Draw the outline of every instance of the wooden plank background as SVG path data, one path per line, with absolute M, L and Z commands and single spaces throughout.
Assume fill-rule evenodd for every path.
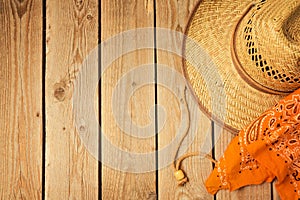
M 160 47 L 165 41 L 175 45 L 177 49 L 182 49 L 182 43 L 176 43 L 176 38 L 160 38 L 160 34 L 154 28 L 163 28 L 184 33 L 189 19 L 199 0 L 139 0 L 122 1 L 118 0 L 48 0 L 44 1 L 32 0 L 0 0 L 0 62 L 0 199 L 155 199 L 280 199 L 271 184 L 246 187 L 235 192 L 222 191 L 214 196 L 207 193 L 203 184 L 212 169 L 212 163 L 197 157 L 187 159 L 181 164 L 189 177 L 189 183 L 182 187 L 178 186 L 173 174 L 171 163 L 165 165 L 164 161 L 170 157 L 172 153 L 165 155 L 159 153 L 174 140 L 181 122 L 182 113 L 180 106 L 182 101 L 169 88 L 155 84 L 167 79 L 171 81 L 170 88 L 185 91 L 179 83 L 175 74 L 169 74 L 165 67 L 181 74 L 182 58 L 174 53 L 152 48 L 138 50 L 122 55 L 111 64 L 101 77 L 99 92 L 96 96 L 95 110 L 99 115 L 102 134 L 123 152 L 154 153 L 143 162 L 148 171 L 138 173 L 140 163 L 127 162 L 130 158 L 121 153 L 112 158 L 110 150 L 103 142 L 103 135 L 99 135 L 98 156 L 104 159 L 116 159 L 117 166 L 108 166 L 91 155 L 82 142 L 75 127 L 72 106 L 74 83 L 81 69 L 81 65 L 87 55 L 101 43 L 122 32 L 143 28 L 153 28 L 146 38 L 133 34 L 131 45 L 138 46 L 140 41 L 147 39 L 145 43 Z M 133 124 L 144 126 L 154 123 L 150 130 L 152 136 L 140 139 L 133 134 L 135 128 L 131 127 L 128 131 L 121 129 L 115 121 L 111 104 L 116 85 L 133 70 L 142 65 L 146 66 L 148 78 L 154 82 L 142 87 L 132 94 L 125 109 L 118 114 L 122 117 L 130 116 Z M 187 152 L 197 151 L 204 141 L 205 133 L 209 132 L 213 135 L 215 130 L 221 129 L 200 112 L 195 130 L 195 136 L 186 136 Z M 218 159 L 223 153 L 233 136 L 230 132 L 224 131 L 210 155 Z M 125 79 L 124 90 L 115 94 L 121 102 L 126 102 L 126 91 L 136 87 L 139 74 L 133 75 Z M 117 54 L 121 48 L 125 48 L 128 41 L 124 39 L 118 45 L 110 49 L 102 48 L 98 55 L 102 58 L 105 50 L 112 54 Z M 189 107 L 190 116 L 197 116 L 198 107 Z M 165 112 L 158 112 L 158 108 L 152 107 L 156 104 L 162 106 Z M 187 91 L 186 98 L 189 106 L 192 99 Z M 99 61 L 99 71 L 94 73 L 100 73 L 102 65 Z M 212 136 L 210 143 L 214 143 Z
M 103 75 L 101 78 L 101 126 L 103 133 L 120 151 L 114 159 L 119 159 L 117 166 L 120 170 L 113 169 L 105 165 L 102 166 L 101 176 L 102 184 L 102 199 L 155 199 L 156 195 L 156 185 L 155 172 L 141 173 L 129 173 L 123 170 L 137 167 L 140 164 L 133 162 L 127 164 L 126 160 L 128 158 L 121 155 L 121 151 L 146 153 L 155 150 L 155 137 L 151 137 L 146 139 L 141 139 L 131 136 L 133 130 L 124 131 L 114 124 L 114 116 L 111 108 L 112 96 L 115 86 L 120 79 L 135 68 L 144 64 L 153 63 L 148 67 L 154 69 L 154 54 L 153 50 L 144 50 L 133 51 L 127 55 L 121 55 L 107 70 L 103 71 Z M 126 31 L 144 27 L 153 27 L 154 23 L 153 3 L 151 0 L 146 2 L 142 1 L 127 1 L 112 0 L 108 1 L 101 1 L 101 41 L 103 42 L 115 35 Z M 125 110 L 118 110 L 125 120 L 127 112 L 132 116 L 132 121 L 138 124 L 145 125 L 149 123 L 147 113 L 150 106 L 154 105 L 154 85 L 149 85 L 139 90 L 131 96 L 131 100 L 125 108 Z M 117 54 L 119 48 L 125 48 L 129 41 L 124 39 L 118 45 L 106 50 L 112 54 Z M 138 77 L 129 77 L 124 85 L 125 91 L 139 83 L 134 80 Z M 120 103 L 125 103 L 126 93 L 122 90 L 118 90 L 117 95 Z M 112 152 L 107 148 L 103 147 L 101 153 L 104 160 L 110 157 Z M 155 170 L 155 157 L 153 156 L 144 163 Z M 133 38 L 132 43 L 138 43 L 137 39 Z M 152 35 L 152 44 L 155 37 Z M 155 129 L 150 130 L 154 133 Z M 150 114 L 154 115 L 154 111 Z
M 45 116 L 46 118 L 46 132 L 45 141 L 46 145 L 45 154 L 45 199 L 98 199 L 98 174 L 99 172 L 97 159 L 92 157 L 85 148 L 80 139 L 74 125 L 72 105 L 72 95 L 74 82 L 83 61 L 89 52 L 97 46 L 98 40 L 98 2 L 94 0 L 85 1 L 77 0 L 69 0 L 65 1 L 46 1 L 46 14 L 46 80 L 45 86 L 46 102 Z
M 42 49 L 42 3 L 37 0 L 27 0 L 20 2 L 16 0 L 0 2 L 0 27 L 1 31 L 0 42 L 1 49 L 0 58 L 1 63 L 0 72 L 0 172 L 0 193 L 1 199 L 40 199 L 42 196 L 42 150 L 43 139 L 42 106 Z

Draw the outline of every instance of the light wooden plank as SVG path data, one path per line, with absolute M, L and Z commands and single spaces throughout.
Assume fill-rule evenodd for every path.
M 281 199 L 277 191 L 276 190 L 275 186 L 273 184 L 273 199 L 276 200 L 280 200 Z
M 158 50 L 157 56 L 158 66 L 158 83 L 164 82 L 165 79 L 169 81 L 167 87 L 158 87 L 158 104 L 164 107 L 166 115 L 158 115 L 158 127 L 163 125 L 163 129 L 159 133 L 159 149 L 161 150 L 177 143 L 175 141 L 176 136 L 180 135 L 185 131 L 180 128 L 181 124 L 185 125 L 186 121 L 181 119 L 184 111 L 179 107 L 182 102 L 182 98 L 185 98 L 183 94 L 176 93 L 176 91 L 180 91 L 184 85 L 179 79 L 183 77 L 181 69 L 182 67 L 182 56 L 169 52 Z M 165 160 L 172 157 L 177 148 L 176 144 L 167 155 L 163 154 L 159 154 L 159 199 L 213 199 L 212 195 L 208 194 L 204 186 L 204 182 L 212 168 L 212 164 L 207 160 L 196 157 L 188 158 L 182 163 L 182 167 L 186 173 L 189 179 L 189 183 L 182 187 L 178 186 L 173 174 L 174 172 L 170 164 L 166 165 Z M 157 27 L 165 28 L 182 33 L 184 33 L 190 17 L 198 1 L 170 0 L 171 1 L 164 0 L 160 1 L 156 1 L 156 6 L 157 16 L 156 14 Z M 185 144 L 180 146 L 181 153 L 186 148 L 186 152 L 192 152 L 199 151 L 208 133 L 211 134 L 211 122 L 204 114 L 200 112 L 197 104 L 192 99 L 190 91 L 186 90 L 186 96 L 190 118 L 190 131 L 185 140 Z M 158 28 L 157 33 L 157 44 L 158 48 L 163 47 L 165 42 L 179 53 L 182 49 L 182 40 L 170 35 L 163 33 Z M 169 73 L 169 70 L 164 70 L 166 66 L 173 70 L 173 73 Z M 166 118 L 165 122 L 162 120 Z
M 232 199 L 232 200 L 239 199 L 247 199 L 251 200 L 254 199 L 259 200 L 264 200 L 271 199 L 271 184 L 269 183 L 264 183 L 260 185 L 252 185 L 244 187 L 235 191 L 230 192 L 225 190 L 220 190 L 217 194 L 217 199 L 223 200 Z M 215 149 L 215 156 L 217 160 L 224 154 L 224 152 L 234 136 L 234 134 L 226 130 L 223 130 L 216 144 Z M 216 124 L 214 129 L 218 129 L 222 128 L 220 126 Z
M 34 0 L 25 0 L 21 2 L 17 0 L 0 1 L 0 44 L 1 48 L 0 59 L 1 64 L 0 71 L 0 199 L 42 199 L 42 97 L 42 2 Z
M 276 182 L 274 181 L 272 182 L 273 192 L 273 200 L 280 200 L 281 199 L 277 191 L 275 186 L 276 184 Z
M 98 1 L 94 0 L 75 0 L 53 1 L 48 0 L 46 7 L 46 55 L 46 126 L 47 136 L 46 138 L 45 199 L 97 199 L 99 186 L 98 179 L 98 160 L 89 153 L 80 139 L 78 132 L 75 126 L 72 108 L 72 101 L 74 82 L 78 76 L 83 61 L 91 50 L 97 46 L 98 40 Z M 82 127 L 86 130 L 93 127 Z M 87 89 L 82 86 L 82 90 Z M 97 75 L 97 68 L 95 72 Z
M 154 110 L 149 108 L 154 105 L 154 84 L 149 84 L 138 89 L 143 78 L 154 80 L 154 56 L 153 49 L 137 50 L 125 55 L 121 52 L 130 46 L 139 48 L 141 42 L 143 43 L 154 44 L 154 36 L 153 31 L 144 37 L 139 34 L 134 34 L 134 29 L 144 27 L 153 27 L 154 12 L 153 11 L 153 1 L 140 1 L 136 0 L 124 1 L 113 0 L 109 1 L 101 1 L 101 41 L 106 43 L 102 52 L 102 59 L 104 63 L 108 56 L 115 55 L 121 56 L 109 66 L 102 66 L 103 69 L 107 67 L 101 78 L 101 106 L 102 150 L 102 199 L 156 199 L 155 178 L 155 127 L 153 126 L 147 132 L 141 131 L 136 132 L 136 127 L 146 126 L 154 122 Z M 120 38 L 120 41 L 108 48 L 110 38 L 125 31 L 133 30 L 130 41 L 126 37 Z M 145 153 L 144 163 L 130 155 L 133 153 Z M 149 64 L 144 73 L 137 72 L 143 64 Z M 116 151 L 112 151 L 109 145 L 104 144 L 104 136 L 110 144 L 115 146 Z M 118 91 L 115 87 L 120 80 L 124 81 L 121 85 L 122 89 Z M 127 130 L 122 129 L 127 120 L 131 124 Z M 117 109 L 116 114 L 122 118 L 117 120 L 114 114 L 112 108 Z M 117 97 L 117 106 L 114 102 L 112 98 L 115 93 Z M 137 87 L 137 89 L 131 96 L 128 91 Z M 145 133 L 151 135 L 143 139 L 140 136 Z M 130 70 L 136 70 L 130 76 Z M 111 164 L 105 161 L 114 160 Z M 130 97 L 128 103 L 125 97 Z M 146 169 L 150 169 L 148 173 Z

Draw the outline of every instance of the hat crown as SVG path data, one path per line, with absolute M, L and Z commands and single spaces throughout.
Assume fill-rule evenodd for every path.
M 202 0 L 195 9 L 186 30 L 187 39 L 184 44 L 185 59 L 183 59 L 183 72 L 202 110 L 217 122 L 224 122 L 225 127 L 236 130 L 240 130 L 268 108 L 272 106 L 287 93 L 300 87 L 300 80 L 299 15 L 300 0 L 240 0 L 236 1 L 230 0 Z M 212 62 L 207 63 L 205 57 L 200 53 L 204 48 Z M 224 88 L 226 96 L 217 92 L 219 88 Z M 219 112 L 226 107 L 226 117 Z M 219 94 L 215 100 L 210 97 L 213 93 Z
M 300 54 L 299 47 L 300 9 L 298 0 L 284 1 L 286 0 L 274 0 L 272 1 L 262 0 L 248 9 L 241 18 L 237 24 L 233 38 L 233 54 L 236 67 L 246 81 L 252 86 L 262 91 L 272 93 L 283 93 L 290 92 L 300 87 Z
M 286 21 L 283 26 L 283 32 L 285 35 L 291 42 L 300 43 L 300 7 L 299 5 Z

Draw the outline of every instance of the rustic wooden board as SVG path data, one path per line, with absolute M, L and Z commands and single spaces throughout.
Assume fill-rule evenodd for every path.
M 97 46 L 98 40 L 98 1 L 94 0 L 68 0 L 64 1 L 47 1 L 46 10 L 46 93 L 46 128 L 47 134 L 46 138 L 45 195 L 45 199 L 97 199 L 99 186 L 98 179 L 98 160 L 89 153 L 80 139 L 74 123 L 72 108 L 72 100 L 74 81 L 78 75 L 82 63 L 88 53 Z M 83 127 L 87 129 L 91 127 Z M 97 68 L 95 72 L 97 75 Z
M 131 35 L 131 40 L 123 39 L 109 48 L 104 44 L 104 48 L 101 54 L 103 60 L 112 55 L 119 54 L 120 57 L 105 70 L 101 79 L 101 107 L 102 143 L 101 156 L 103 160 L 113 160 L 117 161 L 111 164 L 102 161 L 102 199 L 156 199 L 155 157 L 155 153 L 151 156 L 145 159 L 142 164 L 136 160 L 131 160 L 129 153 L 143 153 L 147 154 L 155 152 L 155 127 L 150 128 L 149 133 L 153 135 L 142 140 L 138 134 L 144 134 L 144 132 L 135 133 L 135 126 L 145 126 L 154 122 L 155 118 L 154 110 L 149 108 L 154 105 L 154 84 L 149 84 L 136 90 L 131 96 L 128 92 L 130 89 L 139 87 L 141 77 L 146 75 L 149 79 L 154 80 L 154 53 L 153 49 L 143 50 L 137 50 L 122 56 L 122 51 L 129 45 L 134 45 L 139 46 L 139 42 L 144 42 L 154 44 L 154 35 L 152 31 L 147 37 L 142 37 L 138 34 Z M 153 27 L 154 16 L 153 1 L 140 1 L 136 0 L 124 1 L 110 0 L 112 1 L 101 1 L 101 41 L 105 42 L 115 35 L 126 31 L 144 27 Z M 132 74 L 127 76 L 131 69 L 139 69 L 144 64 L 151 64 L 146 67 L 148 72 L 142 73 L 136 71 Z M 118 149 L 114 153 L 108 145 L 104 144 L 104 136 L 113 145 Z M 121 90 L 116 90 L 115 87 L 119 81 L 124 79 Z M 118 101 L 118 105 L 113 104 L 112 94 L 116 94 Z M 127 122 L 132 123 L 128 130 L 123 130 L 122 127 Z M 153 169 L 148 172 L 138 172 L 136 171 L 143 168 Z M 119 120 L 115 118 L 112 108 L 116 109 L 116 114 L 122 118 Z M 125 101 L 129 94 L 130 99 L 129 102 Z
M 271 184 L 269 183 L 264 183 L 260 185 L 255 185 L 247 186 L 235 191 L 230 192 L 228 191 L 222 190 L 217 193 L 217 199 L 250 199 L 248 200 L 256 199 L 260 199 L 262 200 L 271 199 L 272 194 L 271 193 Z M 216 144 L 215 149 L 215 156 L 217 160 L 223 155 L 228 145 L 235 135 L 226 130 L 223 130 L 220 137 Z M 215 124 L 215 129 L 220 129 L 220 126 L 216 125 Z
M 0 71 L 0 175 L 0 199 L 42 199 L 42 102 L 42 2 L 34 0 L 25 0 L 21 2 L 15 0 L 0 2 L 0 44 L 1 48 L 0 59 L 1 64 Z
M 281 199 L 277 191 L 276 192 L 276 187 L 275 186 L 276 182 L 273 182 L 272 185 L 273 189 L 272 187 L 273 191 L 273 194 L 272 192 L 273 198 L 273 200 L 280 200 Z
M 158 127 L 163 126 L 163 128 L 159 133 L 158 142 L 160 150 L 169 147 L 173 144 L 176 144 L 175 140 L 176 136 L 181 135 L 185 131 L 180 128 L 181 124 L 186 125 L 186 121 L 181 119 L 184 114 L 180 107 L 182 102 L 182 98 L 186 98 L 188 105 L 188 110 L 192 121 L 197 123 L 196 127 L 191 123 L 190 131 L 185 140 L 185 144 L 181 145 L 181 152 L 186 148 L 186 152 L 194 152 L 199 150 L 204 141 L 206 132 L 211 133 L 211 122 L 204 114 L 199 111 L 197 104 L 193 103 L 190 91 L 188 89 L 185 95 L 181 93 L 176 95 L 176 91 L 180 91 L 184 85 L 180 81 L 178 75 L 183 78 L 181 69 L 182 65 L 182 56 L 173 53 L 169 51 L 158 50 L 157 54 L 158 72 L 158 84 L 168 79 L 169 83 L 167 86 L 158 86 L 158 104 L 165 108 L 165 115 L 158 115 Z M 182 162 L 182 167 L 190 180 L 184 187 L 178 186 L 173 174 L 174 172 L 170 164 L 166 166 L 165 160 L 173 156 L 178 146 L 175 145 L 168 155 L 163 154 L 158 154 L 159 166 L 159 199 L 213 199 L 212 195 L 208 194 L 204 186 L 204 182 L 212 168 L 212 164 L 207 160 L 202 160 L 198 157 L 189 158 Z M 198 1 L 170 0 L 171 1 L 164 0 L 160 1 L 156 1 L 156 22 L 158 28 L 167 28 L 184 34 L 190 15 Z M 182 49 L 182 40 L 171 35 L 167 36 L 157 29 L 157 44 L 158 48 L 163 47 L 165 42 L 179 53 Z M 166 66 L 173 70 L 173 73 L 163 70 Z M 200 112 L 200 116 L 198 120 L 194 118 Z M 164 117 L 167 120 L 164 122 Z

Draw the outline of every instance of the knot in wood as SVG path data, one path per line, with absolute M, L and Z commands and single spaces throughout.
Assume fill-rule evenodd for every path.
M 62 101 L 65 99 L 65 88 L 61 86 L 59 86 L 55 89 L 54 94 L 54 96 L 57 100 Z
M 85 126 L 81 125 L 79 128 L 79 130 L 82 134 L 83 131 L 84 133 L 86 129 Z
M 93 18 L 94 17 L 90 14 L 89 14 L 86 16 L 87 20 L 92 20 Z

